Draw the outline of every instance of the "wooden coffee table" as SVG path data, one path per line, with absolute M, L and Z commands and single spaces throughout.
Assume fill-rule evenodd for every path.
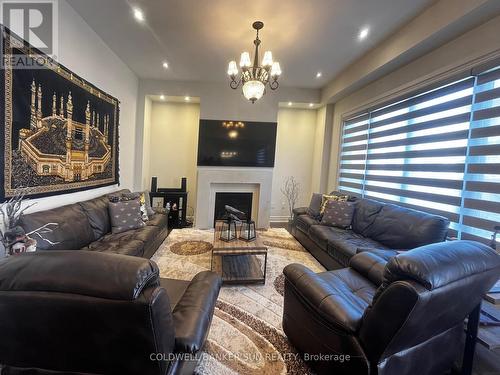
M 268 249 L 263 243 L 257 232 L 255 241 L 248 242 L 243 240 L 238 239 L 231 242 L 227 242 L 220 240 L 220 230 L 222 223 L 217 222 L 215 228 L 211 262 L 211 270 L 222 276 L 223 284 L 240 284 L 265 283 L 266 278 L 267 258 L 267 253 Z

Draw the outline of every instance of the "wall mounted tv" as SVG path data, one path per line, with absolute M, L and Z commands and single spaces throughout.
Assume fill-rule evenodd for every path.
M 252 167 L 274 167 L 276 142 L 277 123 L 273 122 L 224 121 L 220 120 L 200 120 L 199 132 L 198 155 L 198 166 L 229 166 Z

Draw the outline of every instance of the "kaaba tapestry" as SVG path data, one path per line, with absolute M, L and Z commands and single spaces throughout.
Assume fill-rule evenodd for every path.
M 29 196 L 38 197 L 72 192 L 119 183 L 118 157 L 119 100 L 105 93 L 32 47 L 26 42 L 11 34 L 7 29 L 2 29 L 2 68 L 0 82 L 3 88 L 0 98 L 0 118 L 4 119 L 4 127 L 0 134 L 1 153 L 0 160 L 3 169 L 0 192 L 0 202 L 15 194 L 16 189 L 27 188 Z M 28 62 L 35 62 L 31 67 Z

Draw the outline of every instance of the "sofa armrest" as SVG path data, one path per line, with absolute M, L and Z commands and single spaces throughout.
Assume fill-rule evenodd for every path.
M 175 334 L 175 348 L 176 352 L 195 354 L 202 349 L 209 330 L 213 315 L 216 302 L 222 283 L 221 278 L 213 272 L 209 271 L 205 271 L 197 274 L 190 283 L 180 300 L 174 308 L 173 315 Z
M 349 266 L 378 286 L 382 285 L 384 270 L 387 263 L 394 256 L 398 255 L 398 251 L 388 250 L 383 250 L 363 248 L 359 248 L 356 255 L 353 256 L 350 261 Z
M 293 211 L 294 216 L 298 216 L 302 215 L 307 214 L 308 210 L 308 207 L 297 207 L 299 208 L 294 208 Z

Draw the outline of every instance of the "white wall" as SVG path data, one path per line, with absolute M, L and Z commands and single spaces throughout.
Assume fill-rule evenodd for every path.
M 297 207 L 301 206 L 308 205 L 312 191 L 312 180 L 314 153 L 316 141 L 317 116 L 318 110 L 280 108 L 278 115 L 278 126 L 275 165 L 273 179 L 271 217 L 271 221 L 285 221 L 289 213 L 287 202 L 280 190 L 285 180 L 288 176 L 292 176 L 300 183 L 300 193 Z
M 120 100 L 120 177 L 121 187 L 134 189 L 134 156 L 136 133 L 135 121 L 137 104 L 138 80 L 134 73 L 124 64 L 72 8 L 65 0 L 59 0 L 59 56 L 58 61 L 77 74 L 106 92 Z M 35 200 L 37 204 L 29 211 L 43 210 L 95 197 L 117 189 L 116 185 L 70 194 L 59 195 Z
M 196 189 L 197 167 L 198 133 L 199 126 L 200 108 L 199 104 L 175 103 L 153 101 L 151 110 L 149 151 L 150 157 L 147 184 L 148 188 L 153 175 L 158 177 L 158 187 L 178 187 L 182 177 L 187 177 L 188 187 L 188 206 L 196 209 Z M 190 215 L 191 210 L 187 209 Z

